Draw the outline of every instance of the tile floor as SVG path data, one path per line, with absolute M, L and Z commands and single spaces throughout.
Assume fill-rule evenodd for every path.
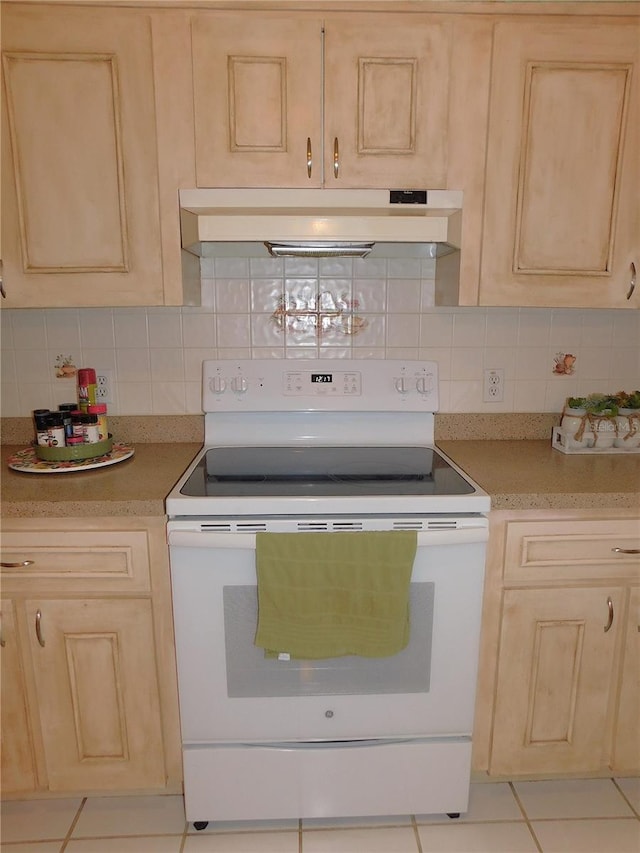
M 97 797 L 3 802 L 0 850 L 4 853 L 441 853 L 536 853 L 640 853 L 640 778 L 472 784 L 469 811 L 455 822 L 440 814 L 361 819 L 317 820 L 211 824 L 200 833 L 185 822 L 181 796 Z

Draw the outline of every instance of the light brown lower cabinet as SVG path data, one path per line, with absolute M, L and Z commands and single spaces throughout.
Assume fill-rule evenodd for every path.
M 74 793 L 179 789 L 180 771 L 175 672 L 168 591 L 169 579 L 162 520 L 150 519 L 150 528 L 137 522 L 102 519 L 99 524 L 76 518 L 77 527 L 62 518 L 57 524 L 37 521 L 19 527 L 4 525 L 2 551 L 3 593 L 7 598 L 2 601 L 2 795 L 39 792 Z
M 569 775 L 637 774 L 640 769 L 640 519 L 629 512 L 602 517 L 585 510 L 555 514 L 551 511 L 492 513 L 476 723 L 477 733 L 473 768 L 494 777 L 514 778 Z

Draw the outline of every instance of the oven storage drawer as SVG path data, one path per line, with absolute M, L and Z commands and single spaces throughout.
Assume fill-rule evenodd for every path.
M 468 805 L 471 742 L 469 738 L 453 739 L 417 739 L 405 741 L 358 741 L 342 743 L 199 745 L 186 746 L 184 750 L 185 799 L 187 821 L 230 820 L 245 819 L 250 812 L 252 819 L 341 817 L 352 815 L 464 812 Z

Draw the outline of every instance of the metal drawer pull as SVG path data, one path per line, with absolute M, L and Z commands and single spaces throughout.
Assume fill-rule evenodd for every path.
M 4 648 L 5 646 L 5 640 L 2 632 L 2 628 L 0 624 L 0 648 Z
M 36 635 L 39 643 L 41 647 L 45 647 L 45 642 L 42 635 L 41 626 L 41 620 L 42 614 L 39 608 L 36 613 L 35 621 L 35 625 Z
M 6 298 L 6 294 L 4 286 L 3 277 L 3 263 L 1 259 L 0 262 L 0 294 L 2 298 Z
M 640 554 L 640 549 L 624 549 L 619 547 L 615 547 L 611 549 L 611 550 L 616 553 L 629 554 Z
M 29 566 L 34 564 L 34 561 L 30 560 L 23 560 L 25 561 L 13 562 L 1 562 L 0 565 L 3 568 L 17 568 Z
M 309 136 L 307 139 L 307 170 L 308 178 L 311 178 L 312 174 L 312 149 L 311 140 Z
M 632 261 L 630 265 L 631 270 L 631 274 L 630 285 L 628 291 L 626 295 L 626 299 L 629 300 L 633 294 L 635 289 L 636 281 L 636 264 Z
M 606 625 L 604 628 L 604 633 L 608 632 L 611 628 L 613 623 L 614 615 L 614 610 L 613 603 L 611 597 L 607 597 L 608 616 L 608 620 Z
M 338 139 L 336 136 L 334 139 L 333 164 L 334 178 L 338 179 L 339 175 L 339 146 Z

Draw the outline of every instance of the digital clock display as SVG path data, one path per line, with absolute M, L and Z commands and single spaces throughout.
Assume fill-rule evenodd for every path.
M 311 383 L 327 383 L 331 384 L 333 381 L 333 374 L 317 373 L 311 373 Z

